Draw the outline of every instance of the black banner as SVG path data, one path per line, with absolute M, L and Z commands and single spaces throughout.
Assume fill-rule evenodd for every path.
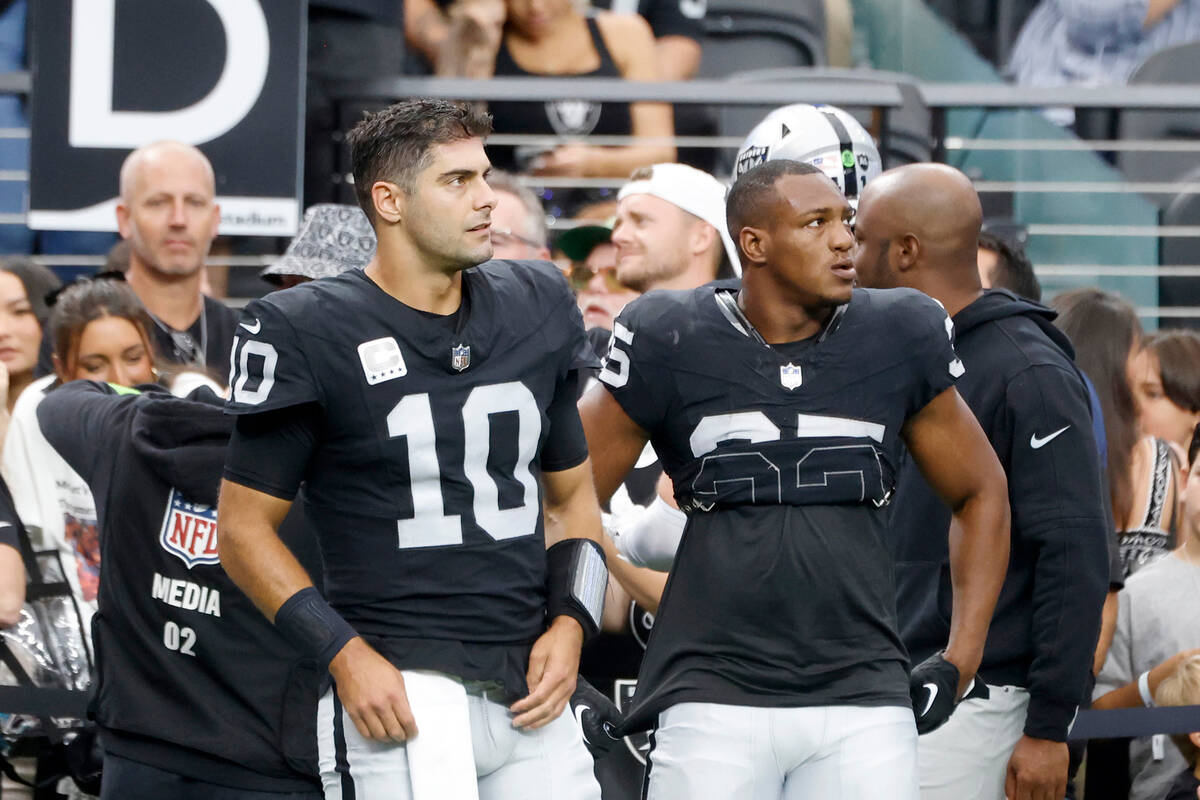
M 223 234 L 291 235 L 298 228 L 302 135 L 305 2 L 290 0 L 40 0 L 30 6 L 33 81 L 31 125 L 30 228 L 61 230 L 116 230 L 115 208 L 120 164 L 132 149 L 156 140 L 173 139 L 197 145 L 213 163 Z

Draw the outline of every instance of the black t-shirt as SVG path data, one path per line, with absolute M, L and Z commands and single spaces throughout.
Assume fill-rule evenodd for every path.
M 40 427 L 50 443 L 91 486 L 98 512 L 104 570 L 93 627 L 97 666 L 92 709 L 108 751 L 185 776 L 248 791 L 307 792 L 315 787 L 315 710 L 320 677 L 314 664 L 306 663 L 222 570 L 217 549 L 216 494 L 232 422 L 217 405 L 180 400 L 161 393 L 118 393 L 108 385 L 78 380 L 49 392 L 37 409 Z
M 231 446 L 225 475 L 232 481 L 288 497 L 299 477 L 305 480 L 306 511 L 318 530 L 325 562 L 327 595 L 334 608 L 399 667 L 433 669 L 471 679 L 501 681 L 512 696 L 524 695 L 528 648 L 545 628 L 545 554 L 539 478 L 541 472 L 564 470 L 582 463 L 588 452 L 573 404 L 578 370 L 594 365 L 574 300 L 559 270 L 546 262 L 493 261 L 463 272 L 463 306 L 456 318 L 433 319 L 395 300 L 359 270 L 273 294 L 248 304 L 238 328 L 229 413 L 254 417 L 294 407 L 315 408 L 317 434 L 284 486 L 251 437 L 238 436 Z
M 149 331 L 156 356 L 165 361 L 178 364 L 204 367 L 216 378 L 223 380 L 228 376 L 230 364 L 229 358 L 236 320 L 236 314 L 221 302 L 204 296 L 203 312 L 186 331 L 176 331 L 159 322 L 152 324 Z
M 1163 800 L 1197 800 L 1197 791 L 1200 787 L 1200 779 L 1196 778 L 1190 768 L 1180 774 L 1172 784 Z
M 686 292 L 651 292 L 627 306 L 616 321 L 612 343 L 600 377 L 631 419 L 647 431 L 689 519 L 653 629 L 628 723 L 630 731 L 652 724 L 656 713 L 677 702 L 697 701 L 759 706 L 908 705 L 907 659 L 897 634 L 891 561 L 883 537 L 904 422 L 952 384 L 961 367 L 952 348 L 945 311 L 927 296 L 911 290 L 857 290 L 820 337 L 775 348 L 754 340 L 716 295 L 733 293 L 738 284 L 727 280 Z
M 609 10 L 620 13 L 638 13 L 648 22 L 656 38 L 671 36 L 682 36 L 697 40 L 703 37 L 703 21 L 707 8 L 707 0 L 593 0 L 592 5 L 597 8 Z

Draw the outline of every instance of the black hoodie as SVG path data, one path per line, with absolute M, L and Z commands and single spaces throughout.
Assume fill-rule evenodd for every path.
M 218 562 L 215 506 L 232 423 L 211 391 L 212 404 L 176 399 L 160 391 L 142 393 L 79 380 L 50 392 L 38 406 L 38 421 L 48 441 L 90 485 L 97 504 L 103 568 L 93 632 L 98 668 L 90 712 L 100 726 L 106 752 L 210 783 L 254 791 L 300 792 L 317 790 L 312 746 L 318 676 L 230 580 Z
M 979 677 L 989 684 L 1026 686 L 1031 696 L 1024 731 L 1029 736 L 1063 742 L 1078 706 L 1084 701 L 1100 626 L 1101 607 L 1109 584 L 1109 526 L 1106 520 L 1103 483 L 1088 393 L 1067 337 L 1052 324 L 1056 312 L 1001 290 L 989 291 L 954 316 L 955 348 L 967 371 L 955 385 L 985 430 L 1007 474 L 1012 518 L 1010 563 L 986 641 Z M 915 664 L 947 645 L 951 600 L 947 533 L 952 514 L 926 483 L 907 455 L 899 472 L 891 519 L 891 547 L 897 570 L 897 610 L 903 640 Z

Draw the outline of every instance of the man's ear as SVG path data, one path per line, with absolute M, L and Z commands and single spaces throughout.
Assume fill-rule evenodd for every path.
M 765 263 L 769 255 L 770 245 L 770 237 L 768 232 L 764 229 L 745 226 L 738 232 L 738 242 L 744 265 L 757 265 Z
M 1200 748 L 1200 732 L 1193 732 L 1188 734 L 1188 737 L 1192 744 L 1198 748 Z
M 907 233 L 893 240 L 892 255 L 892 265 L 898 271 L 903 272 L 912 269 L 919 261 L 922 254 L 922 246 L 915 234 Z
M 131 217 L 129 209 L 123 202 L 118 202 L 116 209 L 116 215 L 119 232 L 122 238 L 128 240 L 131 236 Z
M 715 242 L 719 240 L 719 236 L 715 228 L 710 224 L 702 220 L 698 220 L 693 223 L 689 232 L 688 243 L 689 253 L 693 256 L 698 256 L 708 252 Z
M 397 184 L 386 181 L 377 181 L 372 184 L 371 191 L 372 201 L 378 218 L 393 224 L 399 223 L 403 217 L 406 197 L 405 193 Z

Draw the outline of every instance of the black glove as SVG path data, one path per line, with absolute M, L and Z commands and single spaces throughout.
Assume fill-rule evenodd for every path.
M 943 657 L 941 653 L 936 653 L 914 668 L 910 676 L 910 694 L 918 735 L 922 735 L 937 729 L 949 719 L 957 703 L 957 689 L 959 678 L 959 669 Z
M 622 740 L 615 732 L 622 721 L 621 714 L 615 704 L 580 676 L 575 691 L 570 699 L 572 709 L 581 726 L 585 744 L 594 759 L 608 753 Z

